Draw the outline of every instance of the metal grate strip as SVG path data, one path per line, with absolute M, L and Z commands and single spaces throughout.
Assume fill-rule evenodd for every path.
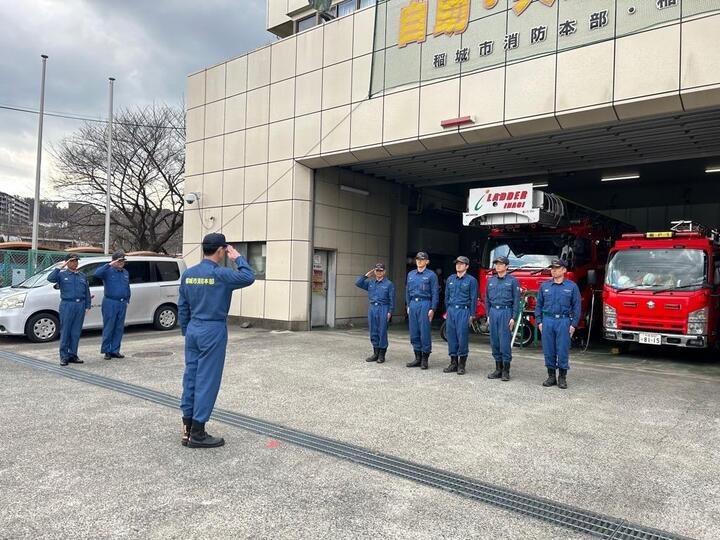
M 422 484 L 447 491 L 517 513 L 545 521 L 564 528 L 589 534 L 595 537 L 616 540 L 681 540 L 685 537 L 629 523 L 624 520 L 607 516 L 512 490 L 431 467 L 419 464 L 357 446 L 258 419 L 223 409 L 215 409 L 213 419 L 228 425 L 280 440 Z M 0 357 L 25 366 L 46 371 L 70 379 L 104 388 L 175 409 L 179 409 L 179 399 L 172 395 L 99 375 L 61 366 L 26 356 L 0 350 Z

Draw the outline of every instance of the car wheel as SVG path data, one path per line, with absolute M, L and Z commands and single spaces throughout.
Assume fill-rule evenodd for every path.
M 170 305 L 162 305 L 155 311 L 153 326 L 158 330 L 171 330 L 176 327 L 178 318 L 177 313 L 177 307 Z
M 39 313 L 30 317 L 26 325 L 26 335 L 29 340 L 36 343 L 47 342 L 57 339 L 60 329 L 59 320 L 57 316 L 51 313 Z

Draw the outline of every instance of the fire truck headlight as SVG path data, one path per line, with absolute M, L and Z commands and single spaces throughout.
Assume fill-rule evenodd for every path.
M 611 306 L 604 304 L 603 309 L 603 324 L 606 329 L 617 329 L 617 321 L 616 310 Z
M 707 306 L 692 312 L 688 316 L 687 334 L 702 335 L 707 334 L 707 321 L 708 309 Z

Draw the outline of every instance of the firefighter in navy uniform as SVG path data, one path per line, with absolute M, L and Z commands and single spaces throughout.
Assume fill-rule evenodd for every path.
M 86 274 L 77 271 L 79 259 L 77 255 L 72 254 L 67 256 L 65 262 L 60 266 L 51 271 L 47 278 L 50 283 L 57 283 L 60 291 L 61 299 L 59 308 L 60 328 L 60 364 L 65 367 L 70 363 L 83 364 L 77 355 L 79 342 L 86 311 L 91 308 L 91 297 Z
M 366 358 L 366 362 L 384 363 L 388 344 L 387 328 L 394 309 L 395 295 L 395 289 L 393 283 L 385 278 L 385 264 L 378 263 L 363 276 L 359 276 L 355 283 L 357 287 L 368 291 L 369 306 L 368 311 L 368 318 L 370 338 L 373 349 L 373 353 L 370 357 Z
M 205 448 L 223 446 L 224 439 L 209 435 L 205 430 L 205 424 L 210 417 L 219 391 L 225 359 L 227 340 L 227 318 L 233 291 L 251 285 L 255 279 L 255 273 L 240 253 L 227 243 L 224 234 L 212 233 L 205 236 L 202 242 L 204 259 L 198 264 L 186 270 L 181 279 L 178 306 L 179 317 L 182 333 L 185 338 L 185 366 L 181 404 L 183 427 L 182 444 L 192 448 Z M 218 266 L 226 255 L 237 264 L 237 270 Z
M 575 283 L 565 278 L 568 263 L 562 259 L 554 259 L 551 264 L 552 279 L 542 283 L 538 291 L 535 316 L 538 327 L 542 334 L 542 345 L 548 374 L 548 378 L 543 382 L 543 386 L 549 387 L 557 384 L 562 389 L 567 388 L 566 376 L 569 369 L 569 351 L 572 337 L 579 323 L 581 312 L 581 299 L 579 289 Z M 559 376 L 555 373 L 559 368 Z
M 416 256 L 416 269 L 408 272 L 406 287 L 406 295 L 407 313 L 409 317 L 409 324 L 410 338 L 415 357 L 414 361 L 407 363 L 405 367 L 420 367 L 424 370 L 428 368 L 429 356 L 432 350 L 431 331 L 431 323 L 439 302 L 439 286 L 436 274 L 427 268 L 429 257 L 426 252 L 418 252 Z
M 516 323 L 515 318 L 519 312 L 520 296 L 520 286 L 518 280 L 508 273 L 509 259 L 504 256 L 498 256 L 493 262 L 496 274 L 489 279 L 487 285 L 485 303 L 487 311 L 491 342 L 492 354 L 495 361 L 495 371 L 489 374 L 487 378 L 494 379 L 500 378 L 504 381 L 510 381 L 510 366 L 512 359 L 512 334 Z
M 102 303 L 103 328 L 101 350 L 106 360 L 113 358 L 121 359 L 125 357 L 120 352 L 121 343 L 124 332 L 125 319 L 131 294 L 129 273 L 124 267 L 126 260 L 124 251 L 116 251 L 111 258 L 111 262 L 100 267 L 94 272 L 94 276 L 104 282 L 104 295 Z
M 467 273 L 470 262 L 466 256 L 459 256 L 455 259 L 456 273 L 448 277 L 445 288 L 445 301 L 447 312 L 447 320 L 446 327 L 450 365 L 442 371 L 446 373 L 457 372 L 458 375 L 464 375 L 469 351 L 469 326 L 474 315 L 478 292 L 478 283 L 476 279 Z

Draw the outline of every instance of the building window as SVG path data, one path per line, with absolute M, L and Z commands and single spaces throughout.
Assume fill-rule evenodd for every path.
M 376 1 L 377 0 L 359 0 L 359 9 L 362 9 L 370 6 L 375 5 Z
M 317 17 L 315 13 L 313 15 L 297 21 L 297 31 L 298 33 L 311 28 L 317 25 Z
M 232 242 L 231 244 L 248 262 L 255 272 L 255 276 L 256 280 L 264 280 L 266 272 L 266 242 Z M 227 260 L 225 266 L 232 268 L 236 268 L 234 261 Z
M 346 0 L 337 5 L 337 16 L 342 17 L 348 15 L 352 13 L 356 10 L 357 4 L 357 0 Z

